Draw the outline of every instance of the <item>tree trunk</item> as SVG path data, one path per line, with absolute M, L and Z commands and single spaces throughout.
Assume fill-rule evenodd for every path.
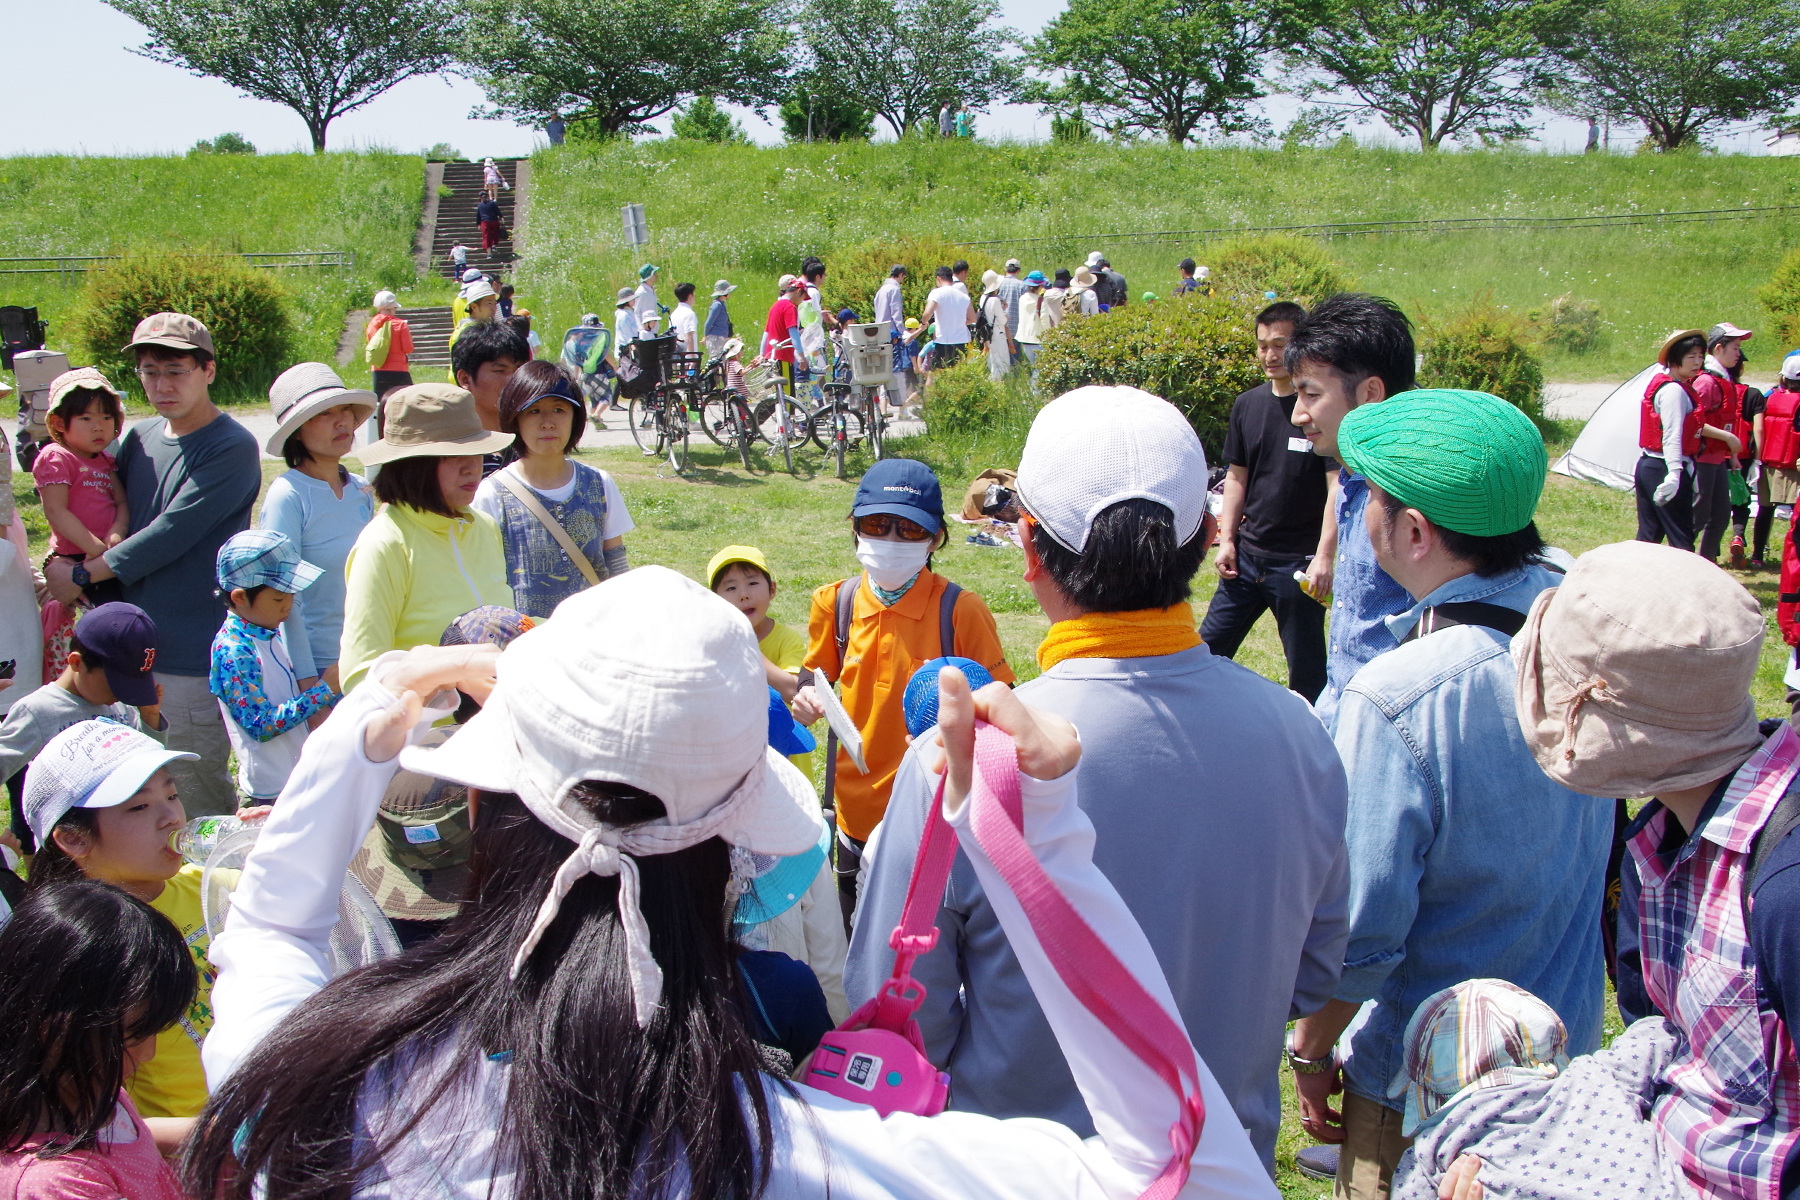
M 326 134 L 330 118 L 326 117 L 322 119 L 311 116 L 305 116 L 304 120 L 308 128 L 315 154 L 324 154 L 326 147 Z

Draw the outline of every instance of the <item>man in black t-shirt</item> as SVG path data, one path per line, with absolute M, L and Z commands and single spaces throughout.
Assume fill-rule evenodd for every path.
M 1294 575 L 1306 572 L 1315 556 L 1329 561 L 1335 551 L 1335 528 L 1326 536 L 1324 516 L 1336 464 L 1311 452 L 1311 445 L 1291 420 L 1297 393 L 1282 358 L 1290 336 L 1306 311 L 1292 302 L 1276 302 L 1256 316 L 1257 354 L 1269 381 L 1238 396 L 1230 415 L 1223 456 L 1228 466 L 1215 567 L 1221 579 L 1199 632 L 1214 653 L 1231 658 L 1264 610 L 1273 609 L 1288 666 L 1288 687 L 1312 702 L 1326 683 L 1325 606 L 1306 592 Z

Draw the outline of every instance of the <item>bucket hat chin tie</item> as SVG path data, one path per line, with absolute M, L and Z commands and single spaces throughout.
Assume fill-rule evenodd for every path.
M 577 846 L 559 867 L 531 927 L 514 958 L 508 978 L 516 979 L 558 914 L 562 903 L 579 879 L 586 876 L 619 877 L 618 908 L 625 938 L 627 963 L 638 1027 L 647 1028 L 662 996 L 663 975 L 650 948 L 650 933 L 640 907 L 640 878 L 636 857 L 677 852 L 711 839 L 740 816 L 740 809 L 755 802 L 771 783 L 766 755 L 749 771 L 723 803 L 717 805 L 697 820 L 684 825 L 657 823 L 621 828 L 579 818 L 569 811 L 573 805 L 552 803 L 521 788 L 520 798 L 538 818 L 563 835 L 577 840 Z
M 1559 748 L 1564 761 L 1572 761 L 1576 758 L 1575 740 L 1581 707 L 1590 699 L 1603 700 L 1607 684 L 1601 676 L 1594 675 L 1578 684 L 1570 697 L 1565 717 L 1563 738 Z

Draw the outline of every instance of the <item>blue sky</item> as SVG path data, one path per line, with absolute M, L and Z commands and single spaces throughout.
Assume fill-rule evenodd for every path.
M 6 30 L 6 120 L 0 123 L 0 154 L 56 153 L 131 154 L 180 152 L 198 140 L 229 131 L 240 132 L 265 152 L 310 148 L 300 119 L 281 106 L 244 97 L 227 85 L 144 59 L 127 49 L 143 42 L 142 28 L 98 0 L 0 0 L 0 29 Z M 410 81 L 333 124 L 328 136 L 333 147 L 383 146 L 412 152 L 443 140 L 470 156 L 526 154 L 543 135 L 503 122 L 470 120 L 467 113 L 483 99 L 479 88 L 463 79 L 432 78 Z M 1028 106 L 1005 106 L 981 118 L 980 133 L 1040 140 L 1048 135 L 1048 120 Z M 1062 0 L 1002 0 L 1004 22 L 1025 33 L 1036 32 L 1063 7 Z M 1557 150 L 1578 148 L 1585 134 L 1585 124 L 1547 116 L 1542 143 Z M 1753 154 L 1762 150 L 1761 133 L 1748 125 L 1717 139 L 1722 149 Z M 755 141 L 779 142 L 777 127 L 745 111 L 740 115 Z M 1282 96 L 1265 101 L 1266 115 L 1278 129 L 1286 124 L 1296 105 Z M 1359 130 L 1359 138 L 1397 143 L 1395 135 L 1378 126 Z M 1616 141 L 1632 141 L 1630 134 L 1615 132 Z

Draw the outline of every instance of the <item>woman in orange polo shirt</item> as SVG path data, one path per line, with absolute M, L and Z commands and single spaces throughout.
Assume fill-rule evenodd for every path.
M 916 667 L 933 658 L 955 654 L 979 661 L 1000 681 L 1011 684 L 1016 678 L 1004 659 L 994 617 L 983 600 L 930 570 L 931 554 L 947 540 L 941 491 L 937 478 L 925 464 L 903 458 L 878 461 L 862 478 L 851 513 L 862 574 L 825 585 L 813 593 L 805 668 L 841 683 L 843 706 L 862 735 L 868 773 L 861 773 L 841 747 L 832 766 L 837 826 L 836 871 L 847 926 L 855 901 L 856 877 L 864 844 L 885 813 L 892 782 L 907 745 L 902 695 Z M 797 720 L 810 724 L 824 714 L 812 687 L 802 687 L 792 707 Z M 847 626 L 840 632 L 839 611 L 849 605 Z M 946 621 L 954 636 L 945 645 Z

